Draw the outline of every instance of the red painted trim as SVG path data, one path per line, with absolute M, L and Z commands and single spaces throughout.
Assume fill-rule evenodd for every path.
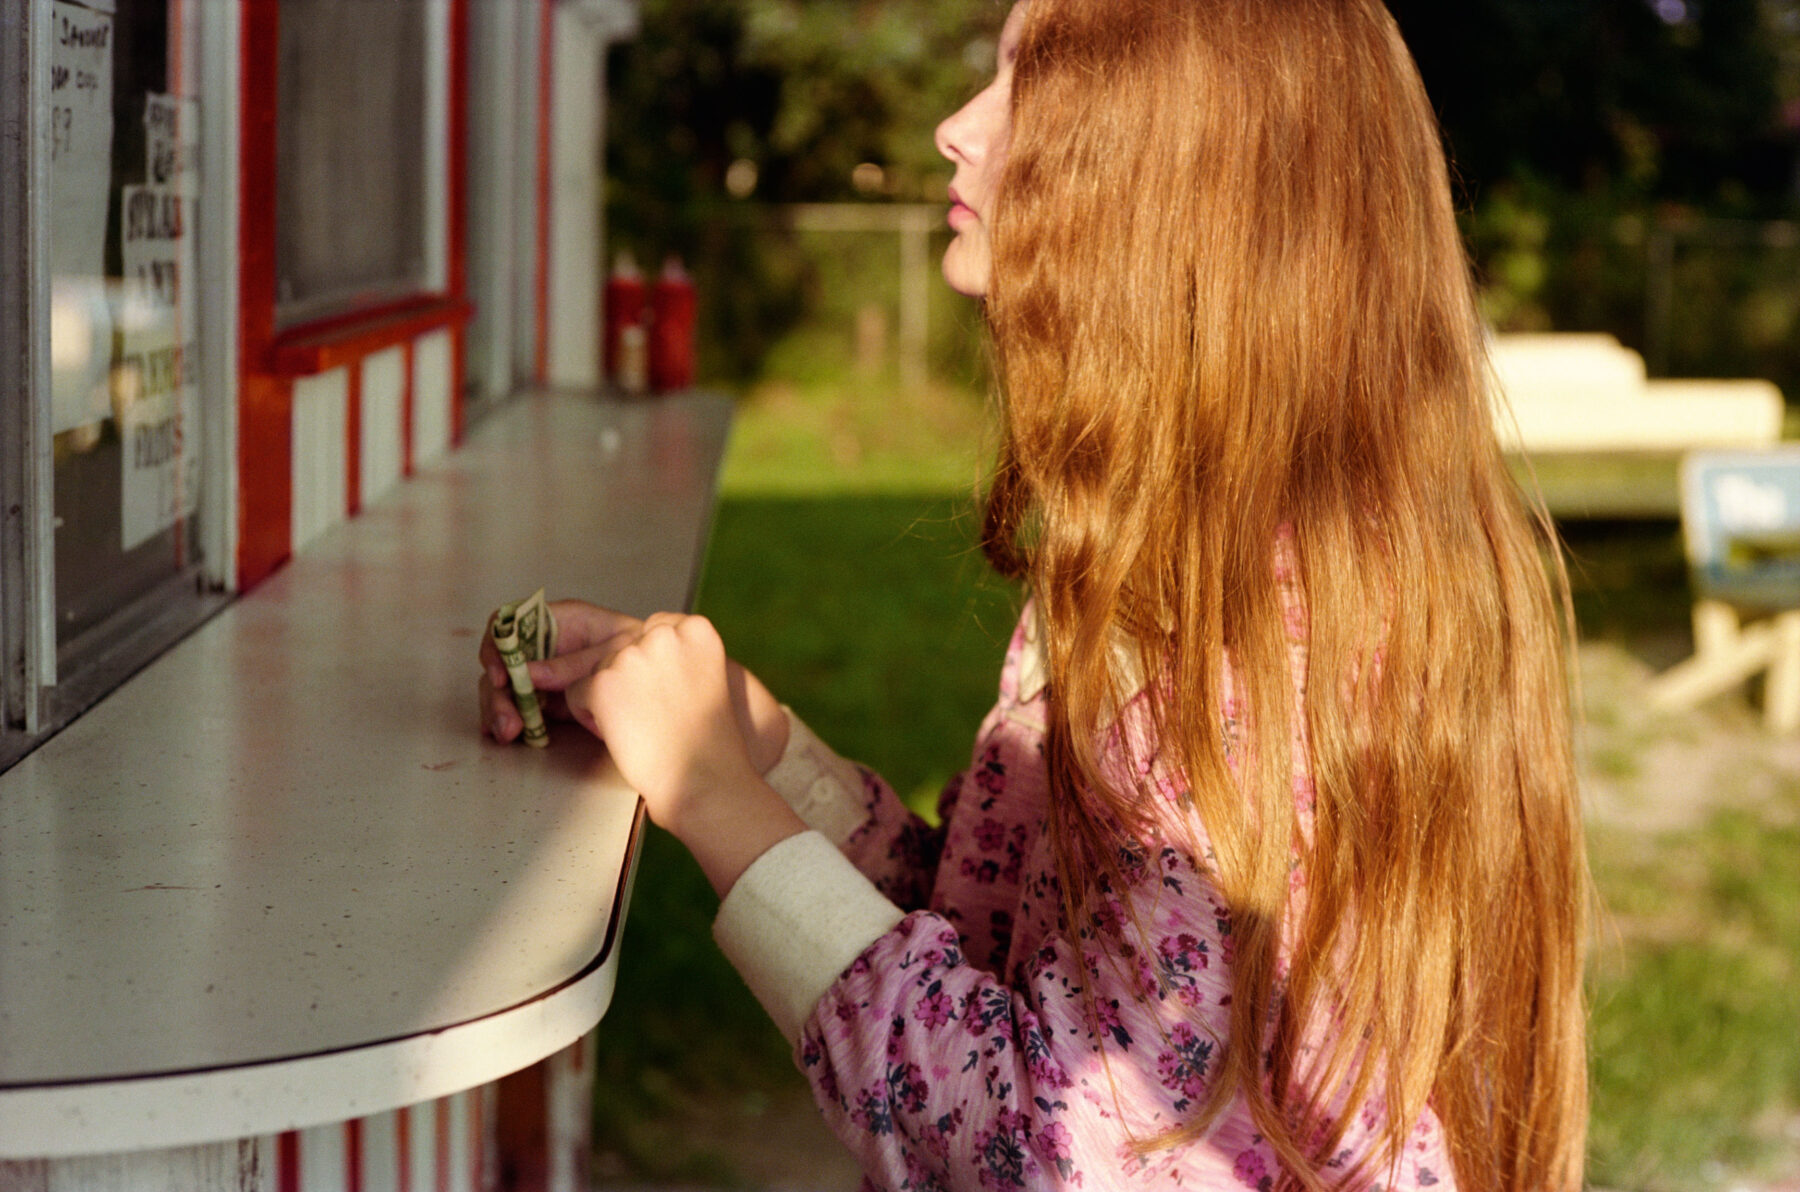
M 351 1119 L 344 1122 L 344 1165 L 345 1177 L 344 1192 L 362 1192 L 364 1185 L 364 1125 L 362 1119 Z
M 412 1192 L 411 1119 L 411 1106 L 402 1106 L 396 1112 L 395 1124 L 396 1176 L 397 1192 Z
M 497 1183 L 516 1192 L 547 1192 L 553 1135 L 548 1095 L 553 1084 L 551 1060 L 544 1060 L 503 1076 L 494 1086 L 494 1152 L 499 1168 Z
M 292 389 L 285 379 L 267 376 L 264 365 L 275 334 L 275 211 L 277 96 L 275 79 L 279 56 L 277 0 L 243 0 L 241 34 L 242 77 L 240 146 L 239 277 L 240 404 L 237 459 L 239 540 L 237 565 L 239 590 L 247 590 L 280 566 L 291 553 L 292 481 Z
M 451 391 L 450 395 L 451 441 L 453 446 L 459 446 L 463 442 L 466 423 L 466 328 L 462 324 L 451 328 Z
M 410 477 L 414 470 L 415 449 L 414 442 L 416 387 L 416 341 L 408 340 L 403 346 L 403 366 L 401 400 L 401 424 L 402 476 Z
M 450 1098 L 446 1097 L 435 1101 L 435 1178 L 436 1192 L 453 1192 L 451 1181 L 451 1113 Z
M 414 315 L 422 311 L 442 308 L 453 304 L 456 296 L 448 293 L 421 292 L 332 315 L 324 316 L 283 328 L 276 335 L 274 343 L 277 348 L 290 343 L 310 341 L 326 341 L 351 337 L 374 325 L 385 324 Z
M 465 323 L 473 313 L 468 301 L 446 295 L 409 300 L 367 315 L 335 319 L 283 332 L 274 341 L 268 356 L 268 371 L 275 375 L 289 378 L 314 375 L 334 368 L 357 364 L 368 355 L 411 341 L 424 334 Z
M 550 190 L 553 39 L 553 0 L 540 0 L 540 21 L 536 196 L 537 200 L 534 334 L 534 377 L 538 386 L 546 385 L 548 378 L 548 328 L 551 196 Z
M 346 478 L 345 507 L 348 516 L 356 516 L 361 508 L 362 369 L 360 363 L 347 367 L 346 430 Z
M 240 591 L 247 591 L 281 566 L 292 553 L 292 383 L 284 379 L 248 374 L 241 378 L 239 422 L 238 579 Z
M 184 0 L 168 0 L 167 27 L 169 31 L 167 42 L 166 65 L 169 93 L 178 96 L 187 96 L 184 56 L 187 29 L 185 5 Z
M 277 1162 L 276 1183 L 278 1192 L 301 1192 L 301 1171 L 300 1138 L 297 1131 L 286 1131 L 279 1136 L 277 1142 Z

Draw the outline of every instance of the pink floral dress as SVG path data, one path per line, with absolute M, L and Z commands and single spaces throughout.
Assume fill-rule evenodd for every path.
M 1234 920 L 1194 854 L 1170 844 L 1126 849 L 1126 888 L 1109 891 L 1100 913 L 1113 921 L 1071 929 L 1065 921 L 1046 830 L 1045 711 L 1028 608 L 1003 663 L 998 703 L 980 728 L 971 768 L 950 783 L 939 802 L 943 827 L 934 830 L 909 813 L 882 780 L 862 770 L 863 818 L 839 847 L 905 915 L 838 975 L 803 1023 L 797 1056 L 828 1121 L 864 1164 L 867 1188 L 895 1190 L 1085 1188 L 1271 1189 L 1279 1175 L 1276 1160 L 1239 1101 L 1204 1140 L 1142 1152 L 1133 1147 L 1187 1121 L 1204 1096 L 1229 1028 Z M 1451 1188 L 1454 1182 L 1440 1127 L 1429 1111 L 1413 1128 L 1404 1154 L 1364 1185 L 1379 1189 Z M 1333 1166 L 1348 1171 L 1372 1148 L 1380 1110 L 1364 1109 Z

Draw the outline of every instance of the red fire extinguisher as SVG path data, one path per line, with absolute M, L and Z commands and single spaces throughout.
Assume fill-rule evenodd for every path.
M 645 287 L 633 255 L 628 251 L 621 251 L 615 258 L 614 266 L 604 288 L 602 341 L 604 371 L 607 378 L 628 391 L 641 392 L 647 383 L 646 366 Z
M 651 317 L 649 356 L 649 379 L 652 390 L 660 392 L 689 387 L 694 381 L 696 298 L 694 288 L 678 257 L 670 256 L 653 286 L 650 297 Z

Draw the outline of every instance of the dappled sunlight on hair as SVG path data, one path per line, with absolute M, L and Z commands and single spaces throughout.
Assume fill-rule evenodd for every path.
M 1005 437 L 988 498 L 986 544 L 997 567 L 1029 579 L 1042 614 L 1049 683 L 1053 831 L 1072 922 L 1094 894 L 1069 876 L 1115 864 L 1115 828 L 1151 829 L 1148 792 L 1104 780 L 1096 745 L 1124 695 L 1111 651 L 1123 634 L 1156 697 L 1157 736 L 1178 762 L 1215 850 L 1218 886 L 1243 922 L 1228 1046 L 1203 1106 L 1165 1144 L 1199 1137 L 1240 1096 L 1289 1168 L 1284 1183 L 1327 1186 L 1319 1172 L 1372 1098 L 1387 1106 L 1383 1138 L 1395 1154 L 1428 1105 L 1442 1121 L 1463 1189 L 1572 1189 L 1580 1183 L 1586 1112 L 1581 963 L 1587 884 L 1569 739 L 1566 599 L 1547 521 L 1521 501 L 1503 466 L 1490 422 L 1481 332 L 1435 119 L 1393 21 L 1376 1 L 1033 0 L 1014 69 L 1012 142 L 993 221 L 994 275 L 987 306 L 1004 397 Z M 1292 526 L 1292 585 L 1300 595 L 1313 680 L 1296 702 L 1275 543 Z M 1253 746 L 1235 769 L 1226 757 L 1219 673 L 1229 650 Z M 1316 827 L 1301 832 L 1293 794 L 1299 777 L 1316 792 Z M 1306 876 L 1305 904 L 1289 900 L 1290 860 L 1297 851 Z M 1276 741 L 1305 739 L 1299 763 Z

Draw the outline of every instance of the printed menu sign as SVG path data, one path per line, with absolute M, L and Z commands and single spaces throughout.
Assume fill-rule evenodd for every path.
M 56 434 L 103 418 L 110 413 L 106 382 L 113 328 L 104 290 L 104 257 L 113 143 L 114 0 L 53 0 L 51 5 L 50 170 L 51 202 L 54 218 L 50 257 L 52 276 L 52 419 Z

